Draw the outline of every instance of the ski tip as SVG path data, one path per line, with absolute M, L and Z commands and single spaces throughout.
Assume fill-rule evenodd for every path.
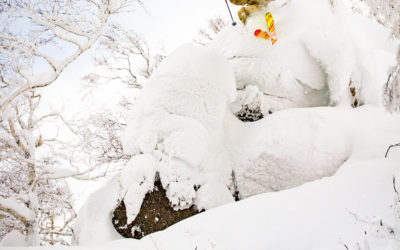
M 264 39 L 269 40 L 270 37 L 268 33 L 260 29 L 257 29 L 254 33 L 255 36 L 259 38 L 263 38 Z

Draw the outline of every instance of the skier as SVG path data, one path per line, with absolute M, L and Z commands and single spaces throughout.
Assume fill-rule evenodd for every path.
M 246 25 L 247 18 L 253 13 L 267 8 L 268 4 L 274 0 L 230 0 L 230 2 L 236 5 L 247 5 L 239 10 L 238 15 L 241 21 Z M 260 29 L 255 30 L 254 35 L 257 37 L 262 38 L 267 40 L 271 39 L 273 45 L 277 40 L 277 35 L 275 30 L 274 19 L 271 13 L 267 12 L 265 16 L 265 19 L 267 23 L 267 31 Z M 225 0 L 228 9 L 233 22 L 232 25 L 236 25 L 230 10 L 227 0 Z
M 247 19 L 251 14 L 267 7 L 269 3 L 273 1 L 274 0 L 228 0 L 233 4 L 242 6 L 247 5 L 243 7 L 238 11 L 238 16 L 241 21 L 245 24 Z

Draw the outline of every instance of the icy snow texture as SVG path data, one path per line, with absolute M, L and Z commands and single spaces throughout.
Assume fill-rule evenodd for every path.
M 356 88 L 356 96 L 360 104 L 382 104 L 382 91 L 381 86 L 386 82 L 388 66 L 394 64 L 394 54 L 397 44 L 389 39 L 390 31 L 373 21 L 354 13 L 343 5 L 342 1 L 314 0 L 271 1 L 267 10 L 259 12 L 249 19 L 247 26 L 238 25 L 223 30 L 209 46 L 220 51 L 233 66 L 239 92 L 249 85 L 257 86 L 264 94 L 264 98 L 261 108 L 264 115 L 268 115 L 268 111 L 275 111 L 295 107 L 301 107 L 335 105 L 350 105 L 352 101 L 349 84 Z M 265 14 L 268 10 L 273 14 L 278 37 L 278 41 L 274 45 L 263 39 L 254 39 L 253 33 L 255 29 L 262 28 L 266 29 Z

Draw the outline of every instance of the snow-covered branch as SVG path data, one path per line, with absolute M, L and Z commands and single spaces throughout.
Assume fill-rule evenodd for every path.
M 71 132 L 75 134 L 79 134 L 78 133 L 75 128 L 71 127 L 74 125 L 72 125 L 59 113 L 53 113 L 49 114 L 42 116 L 36 120 L 31 124 L 34 126 L 38 126 L 38 123 L 48 118 L 54 117 L 58 118 L 62 121 L 65 126 L 67 126 L 70 131 Z
M 59 1 L 52 3 L 46 1 L 42 4 L 35 1 L 26 0 L 8 9 L 8 13 L 15 19 L 18 17 L 23 21 L 30 23 L 32 27 L 36 27 L 28 37 L 15 34 L 4 26 L 0 36 L 0 48 L 3 56 L 8 57 L 11 61 L 18 62 L 15 55 L 20 55 L 34 61 L 38 58 L 43 58 L 52 70 L 45 77 L 41 76 L 40 78 L 30 74 L 25 70 L 17 70 L 17 73 L 27 80 L 24 84 L 15 86 L 6 97 L 0 98 L 0 109 L 1 111 L 23 93 L 33 89 L 46 87 L 55 81 L 69 64 L 90 48 L 101 35 L 104 28 L 110 16 L 124 6 L 121 4 L 117 9 L 111 1 L 100 1 L 93 4 L 95 1 Z M 58 59 L 52 57 L 49 53 L 43 52 L 42 45 L 44 39 L 57 43 L 64 42 L 72 44 L 77 47 L 75 51 L 64 58 Z M 25 69 L 28 65 L 21 65 L 17 63 L 18 68 Z M 42 36 L 35 34 L 42 33 Z
M 5 199 L 1 197 L 0 198 L 0 211 L 4 212 L 11 215 L 15 218 L 19 220 L 23 223 L 25 224 L 29 224 L 33 220 L 35 215 L 32 211 L 25 207 L 15 200 L 11 198 Z

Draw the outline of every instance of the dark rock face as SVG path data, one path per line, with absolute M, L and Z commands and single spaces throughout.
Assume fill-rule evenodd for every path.
M 240 120 L 244 122 L 253 122 L 262 119 L 264 116 L 261 111 L 259 106 L 255 109 L 251 109 L 246 105 L 244 105 L 240 111 L 235 114 L 238 118 Z
M 131 224 L 127 225 L 126 209 L 123 201 L 117 206 L 113 213 L 112 222 L 116 230 L 125 238 L 134 238 L 139 239 L 151 233 L 163 230 L 172 225 L 182 220 L 199 213 L 199 211 L 193 206 L 187 209 L 176 211 L 172 208 L 168 199 L 166 196 L 166 192 L 160 181 L 156 181 L 154 189 L 152 192 L 147 193 L 144 199 L 139 213 L 135 219 Z

